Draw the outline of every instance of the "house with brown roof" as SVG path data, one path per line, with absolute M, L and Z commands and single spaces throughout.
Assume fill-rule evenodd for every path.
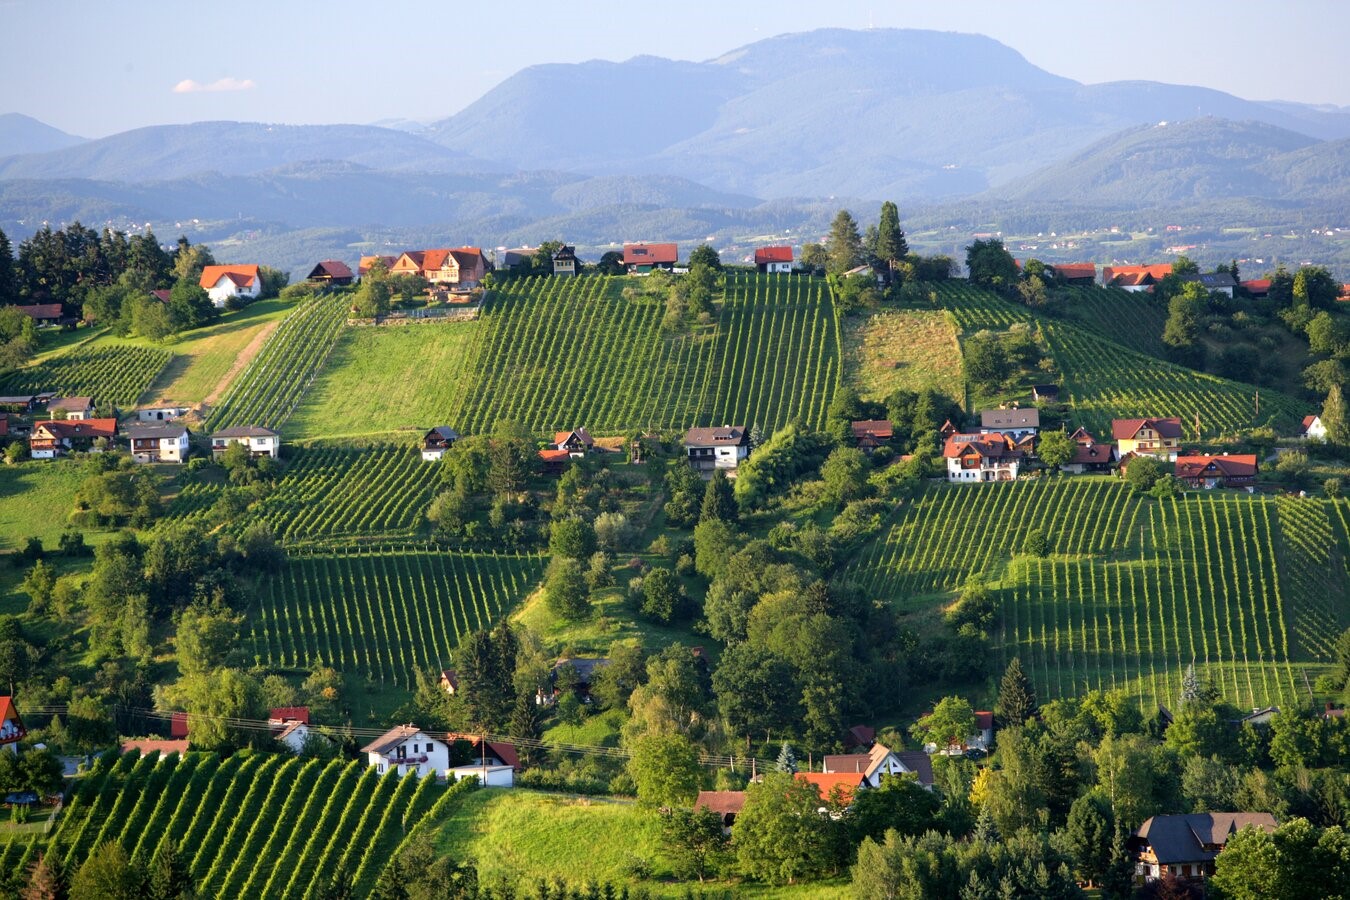
M 381 775 L 392 773 L 400 776 L 411 773 L 421 776 L 435 774 L 443 771 L 449 767 L 449 744 L 444 740 L 433 738 L 416 726 L 410 723 L 394 727 L 362 748 L 360 752 L 366 755 L 368 764 Z
M 459 682 L 456 669 L 443 669 L 440 673 L 440 677 L 438 682 L 441 688 L 449 695 L 453 696 L 459 691 Z
M 442 251 L 428 251 L 424 261 L 424 275 L 434 291 L 465 292 L 478 288 L 490 269 L 489 263 L 480 248 L 466 246 Z
M 1015 448 L 1014 438 L 998 433 L 963 434 L 955 433 L 948 436 L 944 444 L 943 454 L 947 464 L 947 481 L 953 483 L 964 483 L 1006 481 L 1016 480 L 1025 457 L 1025 451 Z
M 71 420 L 84 420 L 93 418 L 95 411 L 95 406 L 92 397 L 86 396 L 78 397 L 61 397 L 51 399 L 47 405 L 47 412 L 52 419 Z
M 364 277 L 369 271 L 373 267 L 378 263 L 387 271 L 391 270 L 400 257 L 387 255 L 366 255 L 359 258 L 358 266 L 358 277 Z
M 567 452 L 571 458 L 584 458 L 587 453 L 594 449 L 595 441 L 584 426 L 567 432 L 556 432 L 551 443 L 553 449 Z
M 1070 436 L 1075 444 L 1074 451 L 1068 462 L 1061 467 L 1063 471 L 1077 474 L 1109 472 L 1117 461 L 1115 445 L 1110 443 L 1100 443 L 1084 427 L 1080 427 Z
M 1174 462 L 1180 449 L 1182 430 L 1180 419 L 1176 417 L 1161 418 L 1118 419 L 1112 420 L 1112 435 L 1117 447 L 1117 460 L 1123 460 L 1127 454 L 1152 456 Z
M 914 774 L 922 787 L 931 788 L 934 784 L 931 760 L 926 752 L 920 751 L 893 751 L 878 742 L 866 753 L 827 755 L 823 758 L 823 772 L 833 774 L 860 774 L 864 777 L 861 786 L 871 788 L 879 787 L 882 777 L 889 775 Z
M 64 318 L 62 303 L 49 303 L 47 304 L 40 304 L 20 305 L 15 307 L 20 313 L 33 320 L 36 325 L 59 325 Z
M 623 249 L 623 263 L 627 268 L 629 274 L 639 275 L 648 274 L 658 269 L 669 271 L 673 269 L 678 261 L 678 245 L 674 243 L 659 243 L 655 244 L 637 243 L 625 243 Z
M 1256 454 L 1223 454 L 1210 455 L 1178 456 L 1175 465 L 1175 476 L 1193 488 L 1204 489 L 1246 487 L 1254 484 L 1259 470 L 1258 460 Z
M 199 282 L 200 287 L 207 292 L 214 306 L 221 309 L 229 299 L 236 297 L 256 298 L 261 293 L 261 277 L 259 264 L 249 264 L 247 265 L 211 265 L 204 267 Z
M 565 245 L 553 253 L 551 261 L 553 276 L 570 277 L 579 275 L 581 264 L 575 252 L 575 246 Z
M 461 436 L 454 429 L 447 426 L 437 426 L 430 429 L 423 438 L 422 459 L 426 461 L 436 461 L 441 459 L 445 454 Z
M 1107 266 L 1102 268 L 1101 277 L 1103 286 L 1114 286 L 1130 292 L 1152 292 L 1153 288 L 1166 276 L 1172 274 L 1172 264 L 1163 264 L 1124 266 Z
M 683 441 L 689 465 L 701 473 L 710 473 L 718 468 L 725 471 L 733 476 L 741 461 L 748 458 L 751 450 L 749 434 L 743 425 L 725 425 L 708 428 L 696 427 L 688 430 Z
M 887 420 L 862 420 L 850 422 L 851 431 L 857 447 L 869 455 L 879 448 L 888 444 L 894 436 L 894 424 Z
M 1078 285 L 1091 286 L 1096 283 L 1097 273 L 1096 264 L 1089 262 L 1079 263 L 1059 263 L 1047 264 L 1047 268 L 1054 277 L 1060 282 L 1067 285 Z
M 116 438 L 118 429 L 116 418 L 92 418 L 94 419 L 45 421 L 35 423 L 29 438 L 30 454 L 34 459 L 53 459 L 69 451 L 95 451 L 95 442 L 102 439 L 110 446 Z
M 1183 815 L 1159 815 L 1148 818 L 1132 836 L 1128 843 L 1136 861 L 1136 873 L 1146 881 L 1153 881 L 1169 874 L 1185 879 L 1200 880 L 1213 875 L 1215 871 L 1215 861 L 1230 838 L 1244 828 L 1256 828 L 1269 833 L 1275 830 L 1277 823 L 1269 813 L 1254 812 L 1213 812 Z
M 759 273 L 791 273 L 794 259 L 793 248 L 789 246 L 758 247 L 754 253 L 754 263 Z
M 181 463 L 185 461 L 190 451 L 189 430 L 181 424 L 159 423 L 144 424 L 138 423 L 127 426 L 126 433 L 129 440 L 132 458 L 139 463 Z
M 325 260 L 316 264 L 307 276 L 307 280 L 313 283 L 326 286 L 344 286 L 351 285 L 355 277 L 350 269 L 344 262 L 336 260 Z
M 694 810 L 707 809 L 717 814 L 721 818 L 723 833 L 730 833 L 736 818 L 743 808 L 746 800 L 746 791 L 699 791 L 694 806 Z

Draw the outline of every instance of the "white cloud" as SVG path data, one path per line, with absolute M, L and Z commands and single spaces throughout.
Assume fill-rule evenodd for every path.
M 225 77 L 205 85 L 192 79 L 185 79 L 176 84 L 173 88 L 173 93 L 220 92 L 226 92 L 250 90 L 256 88 L 256 83 L 251 79 L 239 79 L 232 77 Z

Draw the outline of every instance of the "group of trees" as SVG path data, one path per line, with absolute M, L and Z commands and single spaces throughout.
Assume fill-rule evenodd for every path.
M 130 858 L 125 848 L 118 841 L 106 841 L 95 848 L 79 867 L 68 866 L 63 859 L 63 848 L 56 846 L 49 848 L 37 859 L 16 895 L 28 900 L 177 900 L 194 896 L 195 881 L 186 859 L 172 840 L 164 840 L 147 865 Z
M 519 423 L 504 421 L 497 424 L 490 433 L 462 438 L 445 454 L 439 470 L 442 487 L 429 507 L 426 516 L 441 537 L 464 546 L 472 546 L 486 542 L 522 547 L 540 542 L 543 536 L 537 522 L 539 510 L 536 501 L 525 489 L 530 478 L 537 474 L 540 464 L 535 436 Z

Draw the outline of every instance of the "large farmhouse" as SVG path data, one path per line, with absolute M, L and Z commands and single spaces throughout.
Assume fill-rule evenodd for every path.
M 953 433 L 946 438 L 943 455 L 947 463 L 947 481 L 955 483 L 966 483 L 1016 480 L 1025 455 L 1022 450 L 1014 449 L 1013 439 L 1001 434 L 971 434 Z
M 1183 815 L 1161 815 L 1151 817 L 1140 826 L 1129 842 L 1136 861 L 1136 874 L 1146 881 L 1152 881 L 1169 874 L 1186 879 L 1202 879 L 1215 873 L 1215 860 L 1230 838 L 1241 829 L 1250 827 L 1272 832 L 1276 827 L 1275 819 L 1269 813 L 1253 812 L 1217 812 Z
M 1182 432 L 1180 419 L 1175 417 L 1165 418 L 1117 419 L 1112 421 L 1112 434 L 1117 446 L 1117 456 L 1122 459 L 1128 454 L 1153 456 L 1174 462 L 1179 452 Z
M 749 434 L 743 425 L 725 425 L 718 427 L 689 429 L 684 438 L 684 444 L 689 464 L 699 472 L 711 472 L 716 469 L 721 469 L 733 474 L 743 460 L 747 458 L 751 450 Z

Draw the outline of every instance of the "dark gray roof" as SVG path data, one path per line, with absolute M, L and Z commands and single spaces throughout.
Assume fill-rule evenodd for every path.
M 748 443 L 750 437 L 744 426 L 740 425 L 725 426 L 705 428 L 690 428 L 684 437 L 685 446 L 737 446 Z
M 176 438 L 188 432 L 187 426 L 164 423 L 148 423 L 144 424 L 131 424 L 125 430 L 125 435 L 132 439 L 153 439 Z
M 1276 826 L 1275 818 L 1268 813 L 1250 812 L 1215 812 L 1184 815 L 1162 815 L 1152 817 L 1144 822 L 1136 833 L 1136 840 L 1150 846 L 1160 864 L 1212 861 L 1231 835 L 1244 827 L 1253 826 L 1272 832 Z
M 278 433 L 264 427 L 253 425 L 247 426 L 236 426 L 220 430 L 212 434 L 211 438 L 264 437 L 279 437 Z
M 931 787 L 934 783 L 934 776 L 931 759 L 927 753 L 921 750 L 915 751 L 903 751 L 893 751 L 895 755 L 905 767 L 916 774 L 918 782 L 925 787 Z
M 455 441 L 459 440 L 461 436 L 452 428 L 448 426 L 436 426 L 429 431 L 426 437 L 430 437 L 433 433 L 442 439 L 448 441 Z
M 607 667 L 610 663 L 609 659 L 601 657 L 602 658 L 561 658 L 554 665 L 555 672 L 564 665 L 571 665 L 576 672 L 580 683 L 589 684 L 597 670 Z
M 981 423 L 983 428 L 1039 428 L 1039 409 L 1032 407 L 1026 408 L 987 410 L 981 412 Z
M 1213 273 L 1198 274 L 1185 279 L 1197 281 L 1209 290 L 1213 290 L 1237 287 L 1237 282 L 1230 272 L 1217 272 Z

